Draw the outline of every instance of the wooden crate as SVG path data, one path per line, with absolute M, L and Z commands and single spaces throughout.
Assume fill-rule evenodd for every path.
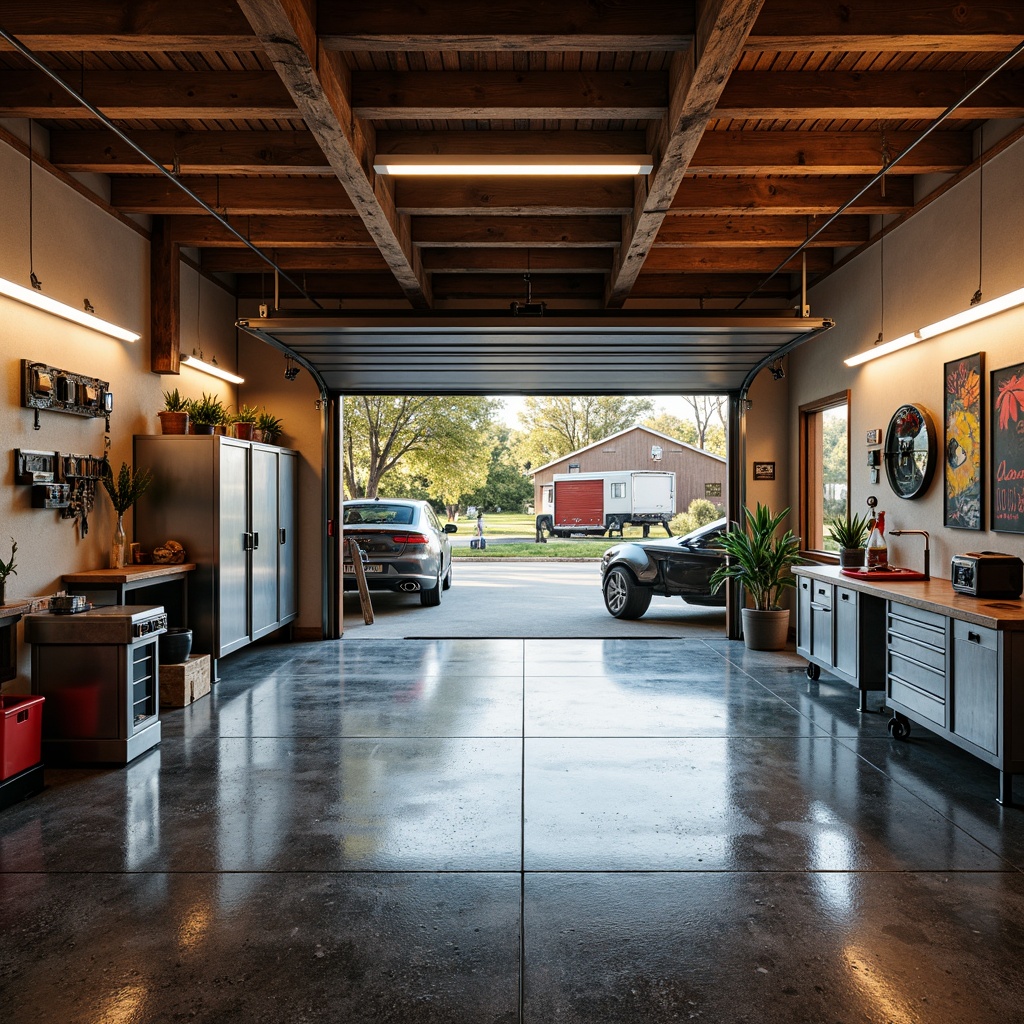
M 210 655 L 191 655 L 186 663 L 160 665 L 159 674 L 160 707 L 183 707 L 210 693 L 211 687 Z

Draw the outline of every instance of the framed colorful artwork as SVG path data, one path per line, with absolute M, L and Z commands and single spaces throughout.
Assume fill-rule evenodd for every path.
M 991 403 L 992 413 L 991 436 L 992 453 L 991 466 L 991 528 L 998 532 L 1024 533 L 1024 363 L 1019 363 L 991 372 Z
M 984 352 L 947 362 L 944 367 L 944 527 L 981 531 L 983 527 L 983 462 Z

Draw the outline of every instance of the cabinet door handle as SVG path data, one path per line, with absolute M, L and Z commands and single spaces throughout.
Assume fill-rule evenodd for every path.
M 841 600 L 845 602 L 849 601 L 849 595 L 845 593 L 841 595 Z
M 279 528 L 279 542 L 282 546 L 287 543 L 286 534 L 286 528 Z
M 253 550 L 258 549 L 259 545 L 259 533 L 255 531 L 252 535 L 253 539 L 253 545 L 252 543 Z
M 981 636 L 977 633 L 969 630 L 968 635 L 968 641 L 972 643 L 979 644 L 981 643 Z
M 247 532 L 243 532 L 242 537 L 243 551 L 247 551 L 252 550 L 253 545 L 252 542 L 252 534 Z

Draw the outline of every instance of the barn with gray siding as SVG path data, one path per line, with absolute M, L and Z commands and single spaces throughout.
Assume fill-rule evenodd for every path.
M 545 465 L 533 471 L 535 512 L 539 514 L 550 509 L 553 478 L 556 474 L 575 472 L 585 473 L 627 470 L 653 470 L 676 473 L 676 512 L 685 511 L 694 498 L 706 498 L 724 510 L 726 498 L 726 464 L 724 458 L 644 426 L 635 426 L 619 432 Z M 660 449 L 660 461 L 652 457 L 653 449 Z

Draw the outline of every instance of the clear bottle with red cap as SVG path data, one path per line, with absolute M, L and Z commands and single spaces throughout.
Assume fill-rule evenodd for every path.
M 887 544 L 884 536 L 885 522 L 885 511 L 877 511 L 874 520 L 867 544 L 866 557 L 866 566 L 868 570 L 888 569 Z

